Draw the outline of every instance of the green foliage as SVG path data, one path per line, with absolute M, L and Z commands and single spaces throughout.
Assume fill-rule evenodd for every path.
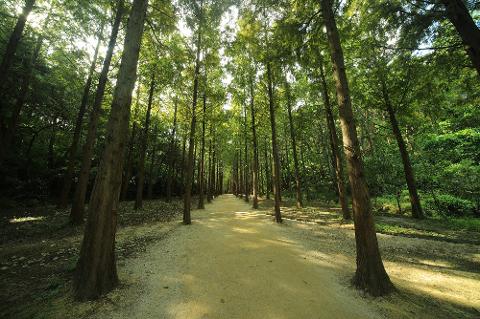
M 441 194 L 428 199 L 426 202 L 426 206 L 427 212 L 430 212 L 430 214 L 437 214 L 443 216 L 448 216 L 453 217 L 458 216 L 473 215 L 476 210 L 474 203 L 470 201 L 457 197 L 447 194 Z

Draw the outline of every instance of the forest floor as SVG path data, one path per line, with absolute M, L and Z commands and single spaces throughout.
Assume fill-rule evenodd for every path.
M 270 202 L 264 201 L 260 210 L 251 210 L 249 204 L 231 195 L 223 195 L 203 210 L 192 211 L 193 225 L 180 227 L 177 205 L 165 209 L 165 203 L 152 201 L 146 210 L 154 219 L 146 220 L 146 215 L 129 211 L 133 222 L 126 218 L 118 234 L 119 275 L 122 283 L 118 289 L 96 302 L 80 303 L 72 301 L 69 284 L 81 236 L 79 230 L 52 229 L 49 237 L 39 233 L 40 227 L 34 225 L 45 220 L 32 221 L 27 232 L 13 227 L 11 223 L 0 229 L 0 279 L 2 283 L 0 317 L 7 318 L 284 318 L 478 318 L 480 314 L 480 253 L 477 245 L 480 235 L 474 232 L 443 230 L 436 224 L 413 227 L 408 218 L 378 217 L 380 227 L 379 240 L 386 269 L 397 288 L 396 292 L 384 298 L 371 298 L 352 288 L 349 283 L 355 267 L 355 253 L 353 227 L 351 223 L 342 223 L 337 208 L 308 207 L 300 210 L 286 207 L 282 208 L 286 220 L 281 226 L 272 222 Z

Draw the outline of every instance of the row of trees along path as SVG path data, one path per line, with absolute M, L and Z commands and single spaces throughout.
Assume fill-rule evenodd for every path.
M 184 131 L 181 173 L 183 182 L 183 224 L 191 224 L 192 193 L 198 192 L 198 209 L 204 209 L 204 199 L 210 202 L 214 196 L 223 193 L 224 188 L 249 201 L 252 193 L 253 208 L 258 208 L 259 195 L 265 189 L 268 198 L 273 190 L 275 222 L 281 223 L 282 177 L 278 123 L 278 89 L 283 86 L 293 160 L 293 170 L 296 205 L 301 208 L 303 203 L 301 162 L 303 153 L 298 151 L 297 133 L 292 113 L 296 104 L 289 77 L 295 64 L 306 65 L 311 62 L 295 52 L 272 50 L 276 34 L 271 30 L 272 20 L 267 3 L 260 1 L 254 13 L 248 6 L 241 9 L 242 18 L 250 24 L 250 29 L 240 24 L 241 32 L 231 47 L 243 47 L 232 55 L 238 68 L 229 71 L 241 86 L 228 93 L 244 101 L 235 132 L 224 125 L 230 120 L 217 107 L 227 94 L 221 87 L 220 31 L 221 16 L 234 2 L 199 0 L 185 6 L 192 12 L 190 26 L 193 31 L 193 49 L 187 46 L 193 58 L 190 69 L 186 68 L 168 76 L 179 86 L 183 71 L 193 79 L 185 91 L 175 95 L 173 127 L 168 136 L 166 197 L 169 202 L 173 195 L 173 184 L 179 170 L 175 169 L 179 117 L 188 124 Z M 73 224 L 83 224 L 88 184 L 106 89 L 121 25 L 129 11 L 115 84 L 108 117 L 104 142 L 89 201 L 86 226 L 74 278 L 75 295 L 79 300 L 94 299 L 108 292 L 118 284 L 117 270 L 114 250 L 119 198 L 127 196 L 135 153 L 133 147 L 135 139 L 140 138 L 135 209 L 142 209 L 145 181 L 148 180 L 148 194 L 152 195 L 157 141 L 153 142 L 153 151 L 149 153 L 154 99 L 163 79 L 154 67 L 146 73 L 149 83 L 147 111 L 141 126 L 135 122 L 129 135 L 132 97 L 135 85 L 144 29 L 156 27 L 158 15 L 146 16 L 159 5 L 156 1 L 136 0 L 130 5 L 121 0 L 116 2 L 107 49 L 103 61 L 91 109 L 87 108 L 99 57 L 99 50 L 105 34 L 105 21 L 100 22 L 95 35 L 97 42 L 84 85 L 73 134 L 66 156 L 66 167 L 58 203 L 59 207 L 68 207 L 85 114 L 89 114 L 87 132 L 81 155 L 81 166 L 76 184 L 70 218 Z M 319 0 L 320 8 L 310 21 L 319 14 L 325 34 L 319 31 L 311 33 L 309 41 L 296 48 L 313 52 L 311 56 L 316 65 L 309 65 L 311 75 L 320 84 L 337 196 L 345 219 L 354 218 L 357 268 L 354 278 L 355 285 L 375 296 L 387 295 L 393 288 L 382 262 L 375 232 L 371 204 L 351 100 L 341 39 L 337 27 L 332 0 Z M 0 119 L 2 131 L 0 142 L 0 161 L 5 159 L 20 121 L 19 116 L 26 102 L 20 98 L 12 109 L 4 101 L 7 79 L 30 14 L 35 7 L 36 0 L 26 0 L 9 38 L 0 65 Z M 423 218 L 423 213 L 407 148 L 400 129 L 387 81 L 387 74 L 379 72 L 379 81 L 383 102 L 400 153 L 414 218 Z M 474 68 L 480 75 L 480 32 L 462 0 L 441 0 L 445 13 L 459 35 Z M 325 65 L 329 65 L 319 47 L 324 45 L 328 48 L 342 134 L 340 139 L 336 128 L 334 106 L 331 100 L 328 85 L 330 79 Z M 39 36 L 32 57 L 26 60 L 27 71 L 20 85 L 20 91 L 27 93 L 33 66 L 37 61 L 44 38 Z M 343 159 L 346 163 L 352 206 L 352 215 L 348 207 L 347 186 L 344 180 Z M 189 97 L 191 107 L 185 112 L 179 112 L 181 94 Z M 134 115 L 136 118 L 141 90 L 138 84 Z M 161 46 L 154 29 L 148 40 Z M 261 127 L 266 110 L 271 127 Z M 264 101 L 257 98 L 259 87 L 265 94 Z M 147 158 L 149 154 L 151 166 L 147 173 Z M 153 132 L 155 137 L 159 129 L 156 122 Z M 262 139 L 269 133 L 270 137 L 265 144 Z M 156 51 L 157 55 L 171 55 L 164 52 Z M 51 16 L 49 12 L 45 24 L 49 23 Z M 148 65 L 156 65 L 151 61 L 143 61 Z M 377 59 L 378 66 L 385 62 Z M 198 120 L 202 124 L 197 131 Z

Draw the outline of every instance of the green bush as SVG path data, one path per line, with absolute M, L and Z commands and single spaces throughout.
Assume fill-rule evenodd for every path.
M 435 212 L 441 215 L 452 216 L 459 216 L 472 215 L 475 211 L 475 205 L 470 201 L 461 198 L 446 194 L 441 194 L 443 195 L 438 195 L 434 198 L 430 198 L 426 200 L 426 208 L 430 213 Z

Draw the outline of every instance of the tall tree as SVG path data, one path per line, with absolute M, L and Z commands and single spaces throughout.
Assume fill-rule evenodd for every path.
M 152 73 L 150 85 L 149 96 L 146 114 L 145 119 L 144 126 L 141 138 L 141 145 L 139 161 L 138 166 L 137 181 L 137 185 L 136 198 L 134 208 L 137 209 L 141 209 L 143 206 L 143 195 L 145 179 L 145 161 L 148 144 L 148 140 L 151 120 L 151 113 L 156 82 L 154 73 Z
M 205 147 L 206 125 L 206 121 L 207 99 L 207 75 L 206 64 L 205 66 L 204 82 L 203 93 L 203 101 L 202 124 L 202 131 L 200 157 L 200 170 L 198 180 L 199 178 L 199 197 L 197 209 L 204 209 L 205 207 L 204 203 L 205 191 Z
M 174 114 L 172 132 L 170 138 L 169 148 L 167 153 L 168 161 L 168 173 L 166 189 L 166 201 L 169 202 L 171 201 L 173 181 L 174 175 L 175 163 L 174 152 L 176 140 L 177 123 L 178 101 L 178 97 L 174 97 Z M 182 169 L 183 172 L 183 166 Z
M 188 152 L 186 174 L 184 183 L 185 191 L 184 198 L 183 221 L 185 225 L 191 224 L 191 196 L 194 169 L 195 157 L 194 153 L 195 143 L 196 119 L 196 113 L 198 98 L 198 93 L 200 69 L 201 63 L 200 59 L 201 55 L 202 39 L 202 26 L 203 4 L 202 0 L 201 5 L 199 21 L 197 32 L 195 68 L 194 73 L 193 93 L 191 115 L 191 120 Z
M 273 162 L 273 187 L 275 202 L 275 219 L 278 224 L 282 222 L 280 207 L 281 200 L 280 165 L 279 151 L 278 149 L 276 128 L 275 109 L 274 93 L 271 63 L 270 61 L 267 61 L 267 80 L 269 103 L 269 108 L 270 118 L 272 146 Z
M 410 199 L 412 211 L 412 216 L 415 218 L 423 218 L 423 212 L 421 206 L 420 200 L 417 189 L 413 170 L 407 148 L 401 132 L 399 126 L 395 113 L 394 107 L 392 104 L 385 79 L 381 80 L 382 93 L 386 110 L 392 127 L 392 131 L 395 137 L 400 153 L 404 169 L 405 178 L 409 192 Z
M 250 93 L 250 105 L 251 121 L 252 131 L 253 153 L 252 177 L 253 201 L 253 208 L 256 209 L 258 208 L 259 176 L 259 158 L 258 149 L 257 132 L 255 114 L 255 80 L 252 74 L 249 81 Z
M 63 184 L 58 206 L 58 207 L 63 208 L 67 206 L 71 190 L 72 180 L 74 174 L 76 158 L 82 130 L 83 122 L 87 107 L 92 82 L 97 62 L 97 58 L 103 35 L 104 26 L 102 22 L 98 35 L 98 39 L 91 65 L 89 70 L 87 79 L 85 84 L 81 102 L 74 128 L 74 132 L 69 150 L 68 151 L 66 162 L 67 162 L 67 169 L 64 176 Z
M 111 111 L 107 131 L 107 137 L 105 146 L 92 193 L 89 206 L 89 213 L 74 280 L 75 295 L 79 300 L 94 299 L 109 291 L 118 284 L 115 255 L 115 240 L 118 204 L 121 184 L 123 161 L 118 159 L 123 157 L 125 149 L 125 141 L 127 136 L 132 94 L 136 78 L 138 60 L 147 8 L 148 0 L 134 0 L 130 15 L 126 33 L 123 52 L 112 103 Z
M 471 60 L 473 65 L 476 69 L 479 76 L 480 76 L 480 30 L 470 14 L 465 4 L 464 0 L 440 0 L 445 5 L 447 17 L 454 26 L 460 36 L 465 47 L 465 49 Z
M 355 230 L 357 267 L 353 283 L 360 289 L 364 289 L 374 296 L 380 296 L 388 293 L 392 290 L 393 286 L 385 270 L 381 257 L 376 236 L 369 193 L 365 179 L 363 165 L 352 108 L 342 48 L 339 34 L 336 23 L 331 0 L 321 0 L 321 10 L 325 24 L 333 67 L 333 71 L 336 84 L 337 98 L 343 135 L 344 152 L 347 160 L 352 196 Z
M 77 224 L 83 223 L 86 197 L 88 184 L 91 168 L 93 154 L 96 138 L 99 119 L 102 111 L 102 105 L 104 97 L 106 85 L 108 80 L 108 74 L 118 34 L 119 29 L 124 11 L 124 0 L 120 0 L 117 4 L 116 12 L 108 46 L 102 69 L 100 75 L 93 105 L 90 113 L 90 117 L 86 139 L 82 152 L 82 160 L 81 167 L 70 213 L 70 223 Z
M 322 92 L 327 124 L 329 131 L 329 135 L 332 154 L 332 165 L 334 169 L 336 178 L 335 179 L 339 201 L 342 209 L 343 219 L 348 220 L 351 218 L 348 206 L 346 191 L 343 178 L 344 178 L 343 165 L 339 147 L 340 142 L 338 137 L 329 95 L 328 88 L 325 76 L 323 63 L 320 59 L 320 77 Z
M 296 185 L 296 202 L 297 208 L 301 208 L 303 206 L 301 184 L 301 180 L 299 168 L 299 164 L 297 150 L 297 146 L 295 128 L 293 120 L 292 111 L 292 99 L 290 85 L 288 82 L 287 78 L 285 78 L 285 89 L 288 115 L 290 131 L 290 135 L 292 144 L 293 157 L 294 161 L 295 187 Z

